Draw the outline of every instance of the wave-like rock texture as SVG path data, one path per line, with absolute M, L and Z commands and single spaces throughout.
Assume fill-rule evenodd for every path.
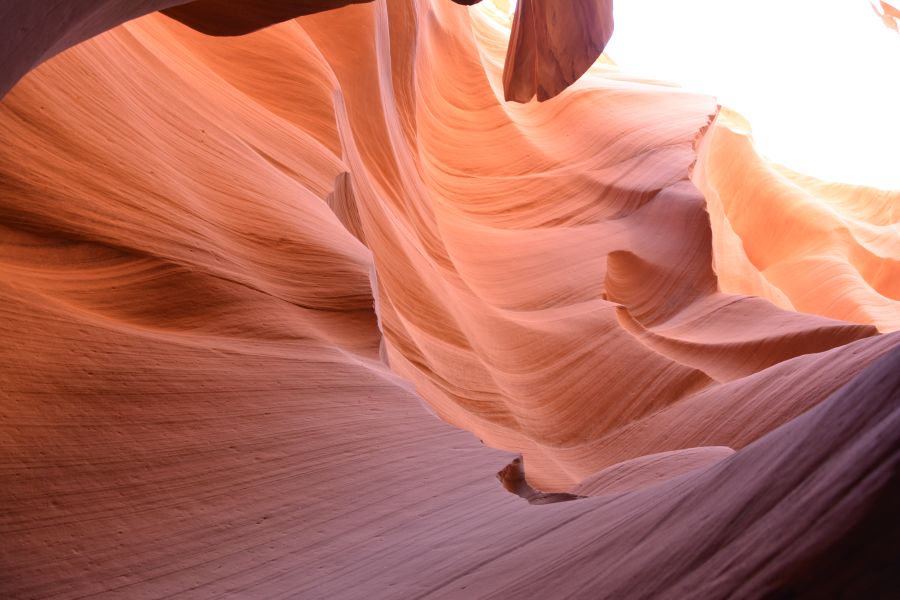
M 721 289 L 735 293 L 757 294 L 785 307 L 847 321 L 875 324 L 881 331 L 897 331 L 900 324 L 900 192 L 820 181 L 794 172 L 766 160 L 754 151 L 749 124 L 739 115 L 723 109 L 702 145 L 693 179 L 707 199 L 714 235 L 714 256 Z
M 158 10 L 200 31 L 214 35 L 240 35 L 300 16 L 333 9 L 356 3 L 369 2 L 373 0 L 130 0 L 126 2 L 114 0 L 67 0 L 63 2 L 49 2 L 29 0 L 4 0 L 0 7 L 0 98 L 27 72 L 45 60 L 74 45 L 124 22 Z
M 160 14 L 143 16 L 68 50 L 24 77 L 0 104 L 0 330 L 5 343 L 0 349 L 0 592 L 9 598 L 103 598 L 738 597 L 884 594 L 895 592 L 900 414 L 900 334 L 877 334 L 882 312 L 835 313 L 808 307 L 754 259 L 752 223 L 743 229 L 738 169 L 763 169 L 748 144 L 719 126 L 715 100 L 635 79 L 601 65 L 548 103 L 504 103 L 506 39 L 496 8 L 466 9 L 444 0 L 381 0 L 302 17 L 240 37 L 210 37 Z M 890 253 L 890 225 L 870 191 L 833 188 L 778 170 L 778 176 L 831 196 L 844 228 L 828 226 L 827 248 L 858 249 L 827 256 L 821 278 L 845 264 L 882 295 L 896 281 L 876 259 Z M 739 165 L 717 156 L 706 145 L 748 151 Z M 859 288 L 830 283 L 817 293 L 817 303 Z M 494 477 L 503 468 L 506 486 L 538 501 L 534 506 L 506 490 Z M 708 204 L 690 176 L 719 195 Z M 769 263 L 786 272 L 794 265 L 780 254 Z

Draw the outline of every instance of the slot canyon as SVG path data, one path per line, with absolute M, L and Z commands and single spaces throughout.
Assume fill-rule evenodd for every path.
M 629 53 L 646 49 L 678 66 L 678 40 L 743 24 L 700 21 L 671 0 L 666 15 L 621 0 L 322 0 L 0 0 L 0 599 L 299 599 L 899 598 L 900 586 L 900 130 L 888 87 L 869 92 L 850 82 L 846 111 L 764 121 L 755 140 L 753 106 L 786 106 L 792 94 L 767 81 L 814 85 L 802 71 L 767 79 L 760 49 L 756 104 L 739 105 L 628 64 Z M 868 65 L 885 85 L 900 86 L 900 12 L 897 3 L 860 1 L 860 19 L 894 54 Z M 806 143 L 794 164 L 763 144 L 792 130 Z M 815 68 L 838 81 L 867 67 L 855 59 Z M 815 172 L 802 163 L 815 150 L 840 163 Z M 829 140 L 860 133 L 863 121 L 884 143 Z M 833 39 L 834 62 L 850 40 Z M 704 41 L 699 53 L 724 54 Z

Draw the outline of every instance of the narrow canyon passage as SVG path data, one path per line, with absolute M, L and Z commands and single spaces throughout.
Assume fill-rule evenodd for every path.
M 0 515 L 0 596 L 12 598 L 571 598 L 888 597 L 897 590 L 900 417 L 900 191 L 825 182 L 772 163 L 756 150 L 747 120 L 715 99 L 625 71 L 600 54 L 612 33 L 612 4 L 603 0 L 519 0 L 514 21 L 509 3 L 438 0 L 195 2 L 78 0 L 65 7 L 1 1 L 5 95 L 0 103 Z

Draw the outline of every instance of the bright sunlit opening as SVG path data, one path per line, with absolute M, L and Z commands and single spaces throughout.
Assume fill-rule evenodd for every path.
M 675 81 L 687 87 L 716 95 L 720 103 L 741 112 L 750 122 L 758 150 L 773 161 L 822 179 L 900 189 L 900 36 L 886 25 L 866 0 L 758 0 L 752 3 L 729 0 L 625 0 L 615 3 L 616 31 L 606 51 L 624 69 Z
M 605 53 L 629 73 L 676 82 L 689 89 L 715 95 L 720 103 L 741 113 L 751 124 L 757 149 L 766 157 L 791 169 L 823 179 L 900 190 L 900 35 L 891 27 L 895 22 L 878 1 L 874 6 L 867 0 L 757 0 L 753 2 L 730 0 L 620 0 L 614 3 L 615 32 Z M 512 14 L 516 1 L 496 2 Z

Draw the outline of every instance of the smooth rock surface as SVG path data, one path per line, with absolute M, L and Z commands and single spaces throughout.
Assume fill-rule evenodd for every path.
M 896 592 L 900 442 L 900 333 L 879 333 L 896 328 L 896 193 L 825 185 L 767 164 L 714 99 L 634 77 L 593 59 L 600 46 L 569 37 L 578 52 L 539 35 L 516 38 L 511 59 L 496 7 L 465 8 L 444 0 L 380 0 L 312 14 L 233 37 L 291 13 L 298 3 L 273 1 L 265 19 L 206 0 L 172 13 L 195 28 L 158 13 L 120 24 L 154 8 L 149 3 L 71 4 L 73 12 L 20 47 L 0 46 L 10 87 L 21 74 L 68 46 L 74 46 L 29 72 L 0 103 L 0 596 L 11 598 L 570 598 L 889 597 Z M 534 89 L 542 102 L 505 103 L 504 65 L 528 57 L 516 43 L 531 45 L 533 56 L 565 56 Z M 0 14 L 47 25 L 49 14 L 12 1 Z M 521 2 L 548 12 L 561 5 Z

